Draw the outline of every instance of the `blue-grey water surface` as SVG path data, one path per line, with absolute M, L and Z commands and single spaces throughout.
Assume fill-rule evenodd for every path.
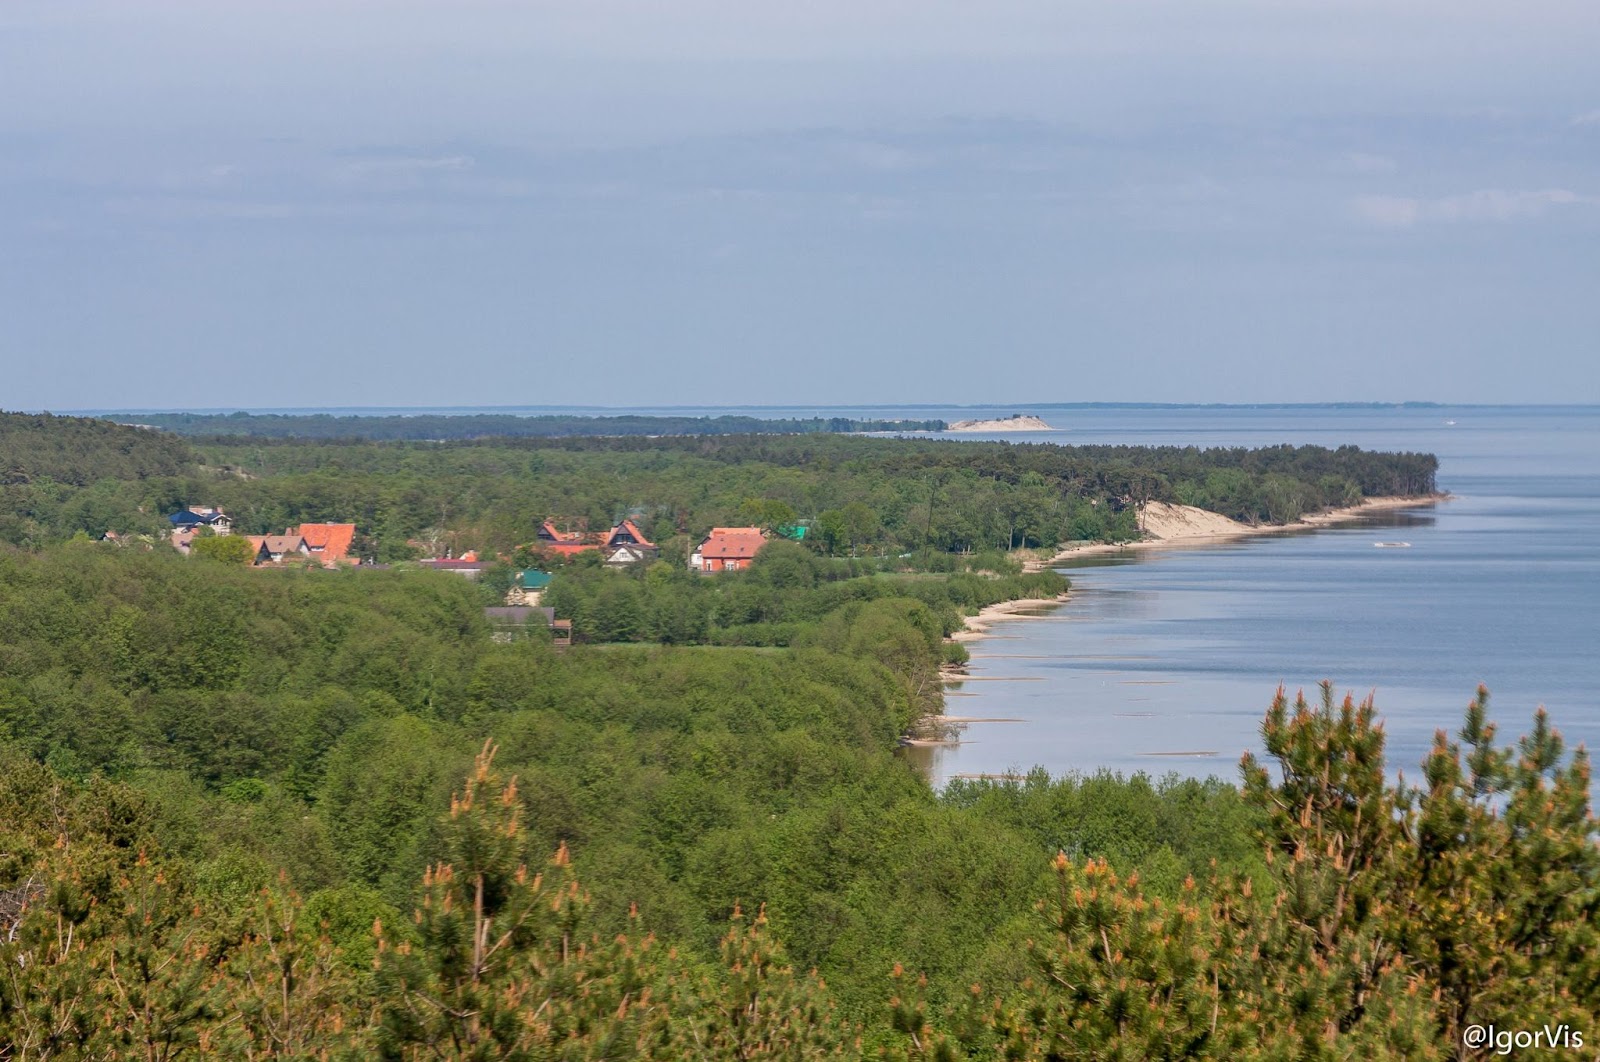
M 1524 731 L 1536 705 L 1545 704 L 1570 743 L 1600 744 L 1600 409 L 1407 408 L 1378 410 L 1102 409 L 1046 412 L 1046 419 L 1067 431 L 1030 437 L 1041 441 L 1260 446 L 1284 442 L 1430 451 L 1441 456 L 1440 486 L 1456 496 L 1446 503 L 1359 525 L 1200 547 L 1163 549 L 1102 559 L 1068 570 L 1074 585 L 1071 601 L 1045 618 L 1001 622 L 992 637 L 972 644 L 971 681 L 951 689 L 949 714 L 1021 721 L 968 724 L 957 747 L 933 750 L 928 760 L 936 782 L 958 774 L 1004 773 L 1040 765 L 1055 773 L 1099 769 L 1236 776 L 1238 756 L 1258 744 L 1260 716 L 1279 683 L 1315 696 L 1317 681 L 1330 678 L 1340 692 L 1374 693 L 1389 736 L 1390 764 L 1413 778 L 1436 728 L 1455 729 L 1478 682 L 1490 687 L 1492 714 L 1508 738 Z M 1411 548 L 1373 548 L 1378 541 L 1407 541 Z

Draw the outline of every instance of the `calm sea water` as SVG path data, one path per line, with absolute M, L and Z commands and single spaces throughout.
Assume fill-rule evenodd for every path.
M 1210 445 L 1312 443 L 1435 452 L 1441 459 L 1440 483 L 1455 499 L 1360 525 L 1204 547 L 1165 549 L 1098 559 L 1067 570 L 1075 586 L 1070 602 L 1042 618 L 1003 623 L 973 648 L 972 681 L 951 688 L 950 715 L 1006 720 L 968 724 L 957 747 L 933 750 L 926 761 L 936 782 L 960 773 L 999 773 L 1043 766 L 1053 773 L 1100 769 L 1236 777 L 1238 756 L 1259 744 L 1258 723 L 1278 684 L 1315 694 L 1320 679 L 1361 697 L 1373 693 L 1389 734 L 1390 764 L 1413 778 L 1436 729 L 1456 729 L 1478 682 L 1492 690 L 1491 713 L 1506 738 L 1524 732 L 1536 706 L 1544 704 L 1570 744 L 1600 742 L 1600 408 L 1378 410 L 1079 410 L 1045 414 L 1064 432 L 1032 437 L 1054 441 Z M 1373 548 L 1375 541 L 1409 541 L 1408 549 Z

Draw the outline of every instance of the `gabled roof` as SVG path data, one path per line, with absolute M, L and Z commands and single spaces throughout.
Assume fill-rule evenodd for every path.
M 552 519 L 545 519 L 538 529 L 538 537 L 542 540 L 560 544 L 579 543 L 584 542 L 585 536 L 582 532 L 564 532 L 558 529 Z
M 303 536 L 299 534 L 261 536 L 261 541 L 265 546 L 268 552 L 274 554 L 282 554 L 300 552 L 307 547 Z M 251 536 L 252 542 L 255 543 L 255 536 Z
M 605 545 L 609 547 L 619 544 L 616 540 L 624 534 L 631 537 L 638 545 L 648 548 L 654 548 L 654 544 L 645 537 L 631 519 L 624 519 L 621 523 L 612 528 L 606 538 Z
M 760 527 L 737 527 L 733 528 L 713 528 L 698 551 L 705 559 L 739 559 L 753 557 L 768 541 Z
M 169 515 L 168 519 L 173 524 L 180 527 L 206 525 L 222 522 L 231 523 L 231 519 L 219 508 L 212 506 L 190 506 Z
M 303 537 L 308 548 L 326 563 L 336 562 L 345 558 L 350 550 L 356 529 L 355 524 L 303 524 L 296 528 L 289 528 L 287 535 Z

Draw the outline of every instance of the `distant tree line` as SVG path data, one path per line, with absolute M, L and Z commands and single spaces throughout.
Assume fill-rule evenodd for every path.
M 506 555 L 531 541 L 538 522 L 548 516 L 576 527 L 603 528 L 628 515 L 673 558 L 681 557 L 712 525 L 807 526 L 806 546 L 828 556 L 891 556 L 928 549 L 961 554 L 1052 547 L 1067 541 L 1127 541 L 1139 537 L 1138 510 L 1147 501 L 1191 503 L 1251 524 L 1279 523 L 1377 495 L 1423 496 L 1434 491 L 1438 461 L 1429 454 L 1370 452 L 1355 447 L 1279 446 L 1259 449 L 1093 446 L 873 438 L 830 434 L 633 437 L 503 438 L 426 442 L 249 438 L 185 442 L 165 433 L 72 418 L 11 417 L 0 441 L 0 461 L 12 472 L 0 486 L 0 541 L 37 545 L 79 533 L 159 536 L 169 529 L 164 516 L 184 504 L 221 504 L 243 533 L 271 533 L 304 521 L 351 521 L 362 531 L 356 552 L 368 560 L 398 561 L 446 549 Z
M 329 414 L 275 414 L 237 412 L 229 414 L 153 413 L 111 417 L 121 422 L 146 424 L 186 436 L 370 440 L 449 440 L 506 437 L 628 436 L 840 433 L 942 431 L 948 426 L 943 420 L 827 418 L 762 418 L 747 416 L 634 415 L 595 416 L 572 414 L 546 414 L 527 416 L 504 414 L 339 415 Z

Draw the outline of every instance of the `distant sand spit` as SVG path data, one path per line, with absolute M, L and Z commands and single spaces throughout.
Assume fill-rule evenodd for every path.
M 1035 431 L 1051 431 L 1055 429 L 1037 416 L 1018 414 L 1008 418 L 963 420 L 950 424 L 946 430 L 950 432 L 977 433 L 989 433 Z

